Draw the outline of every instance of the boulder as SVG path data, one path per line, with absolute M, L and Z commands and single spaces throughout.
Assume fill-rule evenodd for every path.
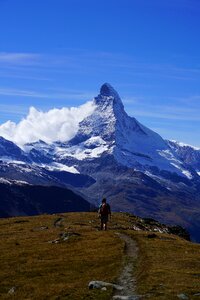
M 123 287 L 115 284 L 105 282 L 101 281 L 90 281 L 88 286 L 90 290 L 91 289 L 101 289 L 105 287 L 111 287 L 116 290 L 121 291 L 123 290 Z

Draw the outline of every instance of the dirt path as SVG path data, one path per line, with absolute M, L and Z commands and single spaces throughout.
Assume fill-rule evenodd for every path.
M 136 243 L 132 238 L 125 234 L 121 233 L 117 233 L 117 234 L 125 243 L 125 247 L 124 252 L 125 250 L 125 256 L 123 264 L 123 269 L 118 280 L 118 284 L 123 287 L 123 290 L 119 292 L 120 291 L 116 291 L 113 297 L 113 300 L 136 300 L 140 298 L 140 297 L 135 294 L 136 284 L 136 282 L 133 273 L 133 266 L 137 258 L 138 250 Z

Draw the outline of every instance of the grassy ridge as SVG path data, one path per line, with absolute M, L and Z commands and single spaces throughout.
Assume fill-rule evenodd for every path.
M 200 245 L 190 243 L 175 236 L 156 233 L 157 237 L 151 239 L 147 238 L 149 232 L 127 230 L 130 226 L 130 219 L 128 215 L 119 213 L 113 214 L 113 219 L 109 226 L 110 230 L 106 232 L 98 231 L 99 221 L 95 213 L 68 213 L 61 215 L 47 215 L 32 217 L 25 217 L 5 219 L 0 219 L 0 236 L 1 240 L 0 247 L 0 295 L 1 299 L 61 299 L 76 300 L 91 299 L 104 300 L 111 299 L 112 291 L 88 290 L 88 283 L 92 280 L 101 280 L 111 282 L 116 282 L 121 270 L 121 263 L 123 258 L 124 244 L 115 233 L 122 230 L 136 239 L 139 247 L 139 256 L 135 274 L 137 281 L 138 293 L 144 295 L 150 299 L 178 299 L 176 294 L 185 293 L 192 299 L 199 299 L 194 294 L 200 292 Z M 63 241 L 61 234 L 69 233 L 69 239 Z M 53 225 L 58 218 L 63 218 L 58 226 Z M 11 287 L 15 287 L 15 291 L 12 295 Z
M 138 293 L 144 295 L 148 296 L 148 299 L 162 299 L 164 300 L 171 299 L 169 300 L 178 299 L 177 295 L 184 294 L 190 298 L 188 299 L 199 299 L 199 296 L 193 296 L 196 294 L 200 293 L 200 245 L 189 242 L 175 236 L 171 236 L 164 234 L 157 234 L 157 237 L 153 239 L 148 239 L 146 233 L 142 232 L 137 233 L 130 232 L 129 234 L 135 239 L 137 240 L 140 251 L 140 254 L 138 260 L 138 264 L 136 273 L 138 285 Z

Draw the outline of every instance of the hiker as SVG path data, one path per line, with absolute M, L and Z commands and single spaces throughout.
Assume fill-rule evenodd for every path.
M 98 209 L 99 216 L 101 220 L 101 230 L 107 230 L 107 227 L 108 217 L 110 214 L 110 220 L 111 218 L 111 212 L 110 205 L 106 202 L 106 198 L 103 198 L 101 205 L 99 207 L 99 211 Z

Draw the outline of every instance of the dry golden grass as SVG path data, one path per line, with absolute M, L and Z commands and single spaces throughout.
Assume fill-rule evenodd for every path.
M 92 213 L 84 214 L 72 214 L 63 215 L 64 221 L 61 227 L 55 228 L 54 221 L 59 217 L 58 215 L 52 216 L 47 215 L 34 217 L 4 219 L 0 221 L 0 235 L 1 241 L 0 250 L 1 254 L 0 261 L 0 295 L 1 299 L 9 299 L 11 296 L 7 293 L 12 287 L 16 287 L 16 291 L 12 296 L 13 299 L 67 299 L 76 300 L 83 299 L 108 299 L 113 291 L 101 292 L 88 290 L 88 283 L 92 280 L 102 280 L 111 282 L 115 280 L 119 270 L 121 258 L 123 254 L 123 245 L 115 235 L 113 231 L 104 232 L 98 231 L 95 227 L 99 222 L 96 215 Z M 48 242 L 58 238 L 61 232 L 75 232 L 80 234 L 80 236 L 73 236 L 67 241 L 63 241 L 57 244 L 53 244 Z M 47 229 L 41 229 L 42 225 L 48 227 Z
M 32 217 L 25 217 L 5 219 L 0 219 L 0 283 L 0 299 L 37 299 L 100 300 L 111 300 L 112 290 L 102 291 L 88 289 L 88 283 L 92 280 L 101 280 L 109 282 L 116 282 L 121 269 L 124 248 L 124 244 L 115 233 L 120 230 L 127 229 L 130 225 L 130 215 L 119 213 L 113 214 L 113 219 L 107 232 L 98 231 L 99 221 L 95 213 L 69 213 L 60 215 L 47 215 Z M 145 295 L 144 299 L 178 299 L 176 294 L 183 293 L 189 294 L 190 299 L 197 299 L 192 294 L 200 292 L 200 245 L 193 244 L 171 235 L 157 234 L 158 238 L 152 239 L 147 238 L 148 233 L 126 230 L 127 234 L 131 235 L 137 242 L 139 246 L 139 254 L 136 273 L 138 293 Z M 66 232 L 74 232 L 79 234 L 57 244 L 48 242 L 59 238 L 60 234 Z M 60 226 L 55 228 L 54 223 L 59 217 L 64 219 Z M 11 295 L 7 292 L 13 287 L 16 287 L 15 293 Z
M 157 234 L 157 238 L 151 239 L 147 238 L 148 233 L 140 232 L 129 232 L 130 235 L 137 240 L 140 251 L 136 273 L 138 293 L 144 295 L 150 299 L 171 300 L 178 299 L 177 295 L 181 294 L 185 294 L 191 299 L 199 299 L 199 296 L 194 296 L 195 294 L 200 293 L 200 245 L 189 242 L 175 236 L 163 234 Z

